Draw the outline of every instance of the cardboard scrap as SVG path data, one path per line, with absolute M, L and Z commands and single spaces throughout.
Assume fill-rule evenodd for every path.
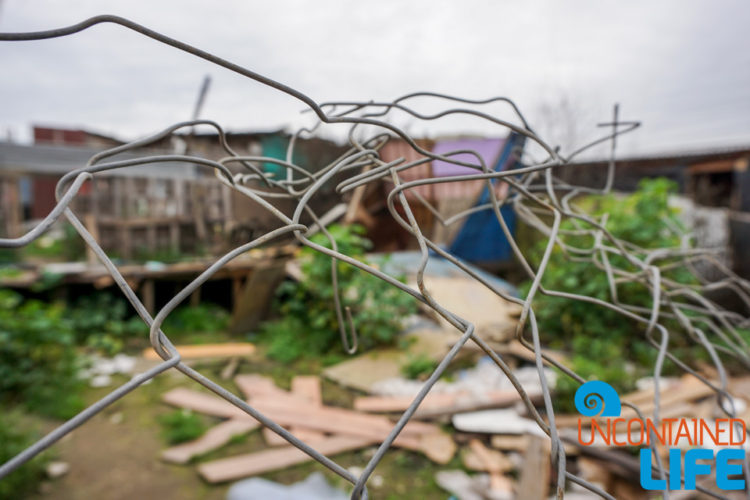
M 372 394 L 373 385 L 384 380 L 400 377 L 402 367 L 415 356 L 424 356 L 438 362 L 448 351 L 451 345 L 458 338 L 456 330 L 440 330 L 424 329 L 412 331 L 404 336 L 405 342 L 411 342 L 408 349 L 392 348 L 365 353 L 327 368 L 322 372 L 325 377 L 341 385 Z
M 521 313 L 521 308 L 518 304 L 505 300 L 494 292 L 475 280 L 467 278 L 439 277 L 430 276 L 425 281 L 426 288 L 438 303 L 460 317 L 467 318 L 475 325 L 477 334 L 483 339 L 503 342 L 508 340 L 513 335 L 517 316 Z M 444 318 L 438 316 L 438 320 L 447 328 L 452 328 Z

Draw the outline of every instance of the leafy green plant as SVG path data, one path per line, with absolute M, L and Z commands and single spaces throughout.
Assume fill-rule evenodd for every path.
M 571 356 L 572 368 L 582 376 L 607 381 L 619 391 L 633 390 L 635 380 L 652 368 L 656 353 L 643 335 L 643 325 L 630 321 L 608 308 L 584 302 L 536 293 L 534 307 L 542 339 L 552 347 L 568 351 Z M 613 236 L 643 249 L 679 247 L 681 226 L 676 210 L 668 206 L 668 195 L 676 189 L 674 183 L 666 179 L 647 179 L 640 182 L 638 191 L 625 197 L 613 195 L 590 197 L 576 201 L 595 217 L 609 213 L 605 226 Z M 606 272 L 586 261 L 575 261 L 557 245 L 550 258 L 542 283 L 548 289 L 575 293 L 607 301 L 612 301 Z M 648 288 L 643 284 L 630 282 L 617 286 L 618 301 L 636 306 L 649 307 L 652 298 Z M 574 233 L 576 226 L 574 222 L 567 220 L 561 224 L 561 231 L 572 231 L 560 237 L 566 244 L 581 248 L 589 248 L 594 244 L 592 236 Z M 557 389 L 561 409 L 573 409 L 573 394 L 578 384 L 567 377 L 561 377 Z M 628 272 L 637 272 L 638 268 L 621 256 L 613 255 L 609 257 L 612 266 Z M 675 269 L 665 274 L 669 279 L 689 284 L 693 278 L 685 270 Z M 669 349 L 690 350 L 690 355 L 702 356 L 698 349 L 694 349 L 683 340 L 673 339 Z M 547 241 L 540 241 L 532 253 L 538 264 Z M 646 254 L 633 248 L 634 255 L 642 257 Z
M 132 310 L 125 300 L 106 293 L 100 293 L 95 295 L 83 297 L 74 303 L 67 311 L 66 316 L 70 321 L 78 345 L 84 345 L 90 348 L 108 355 L 112 355 L 121 351 L 126 340 L 133 337 L 145 337 L 148 331 L 148 327 Z
M 425 355 L 418 355 L 410 358 L 401 368 L 401 372 L 407 379 L 420 379 L 432 373 L 437 366 L 437 362 Z
M 85 251 L 86 247 L 82 238 L 78 235 L 73 226 L 65 222 L 60 233 L 57 232 L 43 236 L 35 240 L 30 244 L 20 250 L 21 253 L 25 258 L 32 257 L 44 259 L 73 261 L 82 260 L 85 256 Z
M 281 361 L 292 361 L 303 356 L 315 356 L 341 350 L 341 344 L 338 320 L 334 308 L 334 290 L 331 279 L 332 263 L 331 257 L 309 248 L 304 248 L 301 255 L 302 279 L 298 282 L 285 281 L 277 290 L 275 308 L 281 319 L 265 323 L 262 327 L 262 337 L 268 344 L 268 356 Z M 342 306 L 350 309 L 353 323 L 357 332 L 360 346 L 366 349 L 374 346 L 394 343 L 402 325 L 402 319 L 416 311 L 416 301 L 411 297 L 377 278 L 350 265 L 337 262 L 338 279 Z M 360 226 L 341 226 L 335 225 L 328 229 L 336 241 L 340 252 L 362 261 L 366 250 L 371 247 L 371 242 L 362 236 L 364 229 Z M 311 239 L 318 244 L 330 249 L 330 243 L 324 235 L 318 234 Z
M 8 290 L 0 290 L 0 399 L 5 403 L 18 403 L 37 413 L 58 418 L 69 418 L 84 406 L 80 394 L 82 382 L 78 377 L 80 362 L 75 349 L 75 338 L 70 321 L 65 318 L 63 304 L 49 305 L 37 300 L 25 300 L 18 294 Z
M 0 498 L 23 498 L 34 491 L 39 482 L 43 478 L 45 465 L 48 461 L 47 453 L 42 453 L 20 467 L 0 481 Z M 11 413 L 4 411 L 0 413 L 0 463 L 5 463 L 32 444 L 39 437 L 24 428 L 25 417 L 15 412 Z
M 209 303 L 202 303 L 195 306 L 183 306 L 179 307 L 168 316 L 163 324 L 165 331 L 176 332 L 213 332 L 225 330 L 227 328 L 230 319 L 229 314 L 225 309 L 215 304 Z
M 165 440 L 170 444 L 178 444 L 196 439 L 202 435 L 207 429 L 207 425 L 200 416 L 189 410 L 181 409 L 162 415 L 158 419 L 162 427 L 162 434 Z

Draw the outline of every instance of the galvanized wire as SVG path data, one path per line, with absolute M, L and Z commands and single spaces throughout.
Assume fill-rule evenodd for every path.
M 687 236 L 679 248 L 644 249 L 615 237 L 606 227 L 607 215 L 594 217 L 574 206 L 573 199 L 580 194 L 608 194 L 612 189 L 615 173 L 616 137 L 638 127 L 638 122 L 620 122 L 616 108 L 610 132 L 565 156 L 537 135 L 514 102 L 506 97 L 474 100 L 427 92 L 409 94 L 389 102 L 355 101 L 318 103 L 300 91 L 126 19 L 113 16 L 98 16 L 69 27 L 30 33 L 1 33 L 0 41 L 41 40 L 71 35 L 101 23 L 114 23 L 256 81 L 300 100 L 320 121 L 313 127 L 297 131 L 291 138 L 285 159 L 238 155 L 228 145 L 222 127 L 206 119 L 181 122 L 151 136 L 96 154 L 87 164 L 64 175 L 56 186 L 57 205 L 43 221 L 21 237 L 0 239 L 0 247 L 20 247 L 32 243 L 64 215 L 108 271 L 128 301 L 150 329 L 150 343 L 164 361 L 116 389 L 1 466 L 1 479 L 123 396 L 164 371 L 175 369 L 227 400 L 353 485 L 352 498 L 367 498 L 367 482 L 389 448 L 453 359 L 469 340 L 477 345 L 511 381 L 533 421 L 551 438 L 551 460 L 557 469 L 556 498 L 563 498 L 568 480 L 608 499 L 613 496 L 567 470 L 565 450 L 555 420 L 553 397 L 543 366 L 546 362 L 581 384 L 586 381 L 564 364 L 544 353 L 535 312 L 535 298 L 541 294 L 604 307 L 643 327 L 642 335 L 658 353 L 654 365 L 654 420 L 659 421 L 661 373 L 666 358 L 685 372 L 693 374 L 717 394 L 717 406 L 730 418 L 737 414 L 727 391 L 727 373 L 722 360 L 729 356 L 750 369 L 750 351 L 736 329 L 750 325 L 748 317 L 725 309 L 705 296 L 722 288 L 734 294 L 750 311 L 750 283 L 741 279 L 715 258 L 712 250 L 691 248 Z M 186 365 L 161 326 L 172 311 L 225 264 L 246 251 L 292 234 L 301 244 L 367 272 L 401 290 L 436 312 L 461 333 L 358 477 L 315 450 L 243 400 Z M 170 300 L 153 318 L 115 265 L 69 207 L 82 185 L 101 172 L 173 160 L 214 170 L 216 181 L 256 202 L 279 221 L 279 227 L 224 254 Z M 421 253 L 415 289 L 392 276 L 342 253 L 309 203 L 324 185 L 337 179 L 336 192 L 342 196 L 360 186 L 382 183 L 391 188 L 385 200 L 392 218 L 413 237 Z M 476 334 L 470 318 L 462 318 L 439 303 L 426 288 L 424 272 L 432 252 L 454 264 L 468 276 L 507 301 L 518 304 L 523 309 L 514 335 L 533 354 L 543 395 L 543 411 L 538 410 L 504 358 Z M 481 210 L 491 210 L 507 238 L 518 266 L 532 282 L 525 298 L 516 297 L 490 283 L 427 237 L 417 222 L 411 205 L 416 201 L 432 212 L 440 223 L 451 225 Z M 494 172 L 478 152 L 457 150 L 440 155 L 419 146 L 413 137 L 390 121 L 394 111 L 425 121 L 460 115 L 495 124 L 498 135 L 513 131 L 547 155 L 541 162 L 514 150 L 516 168 Z M 606 274 L 610 290 L 609 300 L 546 288 L 542 281 L 555 245 L 572 261 L 585 262 Z M 119 153 L 147 146 L 188 127 L 212 126 L 227 156 L 215 161 L 192 155 L 161 155 L 125 160 L 113 159 Z M 297 140 L 326 124 L 348 125 L 349 150 L 333 162 L 309 170 L 292 162 Z M 490 201 L 446 218 L 415 190 L 422 185 L 482 180 L 489 189 Z M 595 145 L 610 141 L 611 153 L 605 185 L 600 190 L 567 184 L 555 176 L 575 157 Z M 533 265 L 519 247 L 500 211 L 508 204 L 520 219 L 548 239 L 539 265 Z M 719 377 L 711 381 L 668 350 L 670 336 L 682 335 L 706 349 Z M 404 181 L 400 174 L 434 159 L 473 169 L 476 173 Z M 345 351 L 357 351 L 357 336 L 349 309 L 342 310 L 335 264 L 331 276 L 335 291 L 334 304 Z M 423 158 L 408 162 L 403 157 L 386 163 L 378 152 L 394 137 L 404 141 Z M 651 292 L 651 307 L 628 304 L 618 297 L 618 287 L 625 283 L 639 283 Z M 680 266 L 694 273 L 698 284 L 686 285 L 665 278 L 662 273 Z M 424 115 L 409 105 L 415 98 L 428 99 L 445 107 L 439 112 Z M 710 282 L 695 269 L 699 261 L 715 267 L 725 278 Z M 509 119 L 473 109 L 498 103 L 508 107 Z M 564 236 L 571 234 L 591 236 L 591 247 L 575 247 Z M 285 215 L 273 202 L 282 199 L 296 202 L 292 217 Z M 668 477 L 653 443 L 654 471 L 660 478 Z M 286 173 L 278 178 L 263 171 L 259 164 L 271 162 Z M 509 184 L 508 194 L 499 200 L 492 184 L 498 180 Z M 308 237 L 320 228 L 331 248 L 316 244 Z M 680 328 L 667 330 L 664 319 L 676 319 Z M 614 256 L 624 259 L 632 271 L 612 263 Z M 246 173 L 233 174 L 230 165 L 245 167 Z M 576 230 L 562 229 L 562 221 L 571 221 Z M 724 497 L 699 486 L 699 490 L 718 499 Z M 315 223 L 309 226 L 301 223 L 304 214 Z M 634 405 L 624 402 L 642 418 L 642 412 Z M 468 153 L 474 158 L 470 161 L 455 158 Z

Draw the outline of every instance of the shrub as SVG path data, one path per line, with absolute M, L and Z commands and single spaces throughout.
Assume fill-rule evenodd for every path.
M 619 391 L 633 390 L 635 380 L 652 368 L 657 352 L 645 338 L 643 325 L 627 319 L 610 309 L 589 303 L 536 293 L 534 307 L 541 336 L 550 346 L 568 351 L 571 355 L 572 369 L 585 378 L 596 378 L 608 382 Z M 665 179 L 641 180 L 638 191 L 623 197 L 613 195 L 590 197 L 576 201 L 595 217 L 605 213 L 609 214 L 605 227 L 616 237 L 645 249 L 679 246 L 681 226 L 676 211 L 668 206 L 668 196 L 675 188 L 675 184 Z M 609 286 L 605 272 L 587 261 L 580 262 L 572 259 L 557 245 L 551 256 L 542 283 L 546 289 L 576 293 L 611 302 Z M 640 283 L 623 283 L 617 289 L 619 301 L 632 305 L 650 307 L 651 295 L 647 287 Z M 561 377 L 557 387 L 561 408 L 572 409 L 573 394 L 578 384 L 566 377 Z M 594 244 L 590 235 L 560 234 L 561 240 L 572 247 L 589 248 Z M 673 336 L 670 348 L 695 356 L 703 356 L 700 348 L 696 348 Z M 611 266 L 630 272 L 639 271 L 622 256 L 611 255 L 610 260 Z M 689 284 L 693 278 L 686 270 L 677 268 L 664 274 L 671 279 Z M 532 260 L 539 261 L 547 242 L 542 240 L 534 249 Z M 561 225 L 561 230 L 573 230 L 577 227 L 567 219 Z M 643 252 L 633 251 L 636 256 L 643 257 Z M 525 286 L 526 292 L 530 285 L 529 281 Z
M 0 481 L 0 498 L 23 498 L 32 492 L 43 477 L 45 466 L 48 460 L 46 453 L 42 453 L 20 467 Z M 23 417 L 15 413 L 10 414 L 4 411 L 0 415 L 0 464 L 5 463 L 32 444 L 38 437 L 33 433 L 23 429 Z
M 209 303 L 202 303 L 196 306 L 183 306 L 176 309 L 165 319 L 164 326 L 165 330 L 180 332 L 213 332 L 225 330 L 229 323 L 230 318 L 228 312 L 220 306 Z
M 409 379 L 420 379 L 430 375 L 435 369 L 438 363 L 426 355 L 416 355 L 418 356 L 411 357 L 401 368 L 402 375 Z
M 341 352 L 341 343 L 338 322 L 334 307 L 334 290 L 331 280 L 332 263 L 331 257 L 306 247 L 301 254 L 302 279 L 298 282 L 285 281 L 277 290 L 274 309 L 282 316 L 279 320 L 268 322 L 262 326 L 262 338 L 269 343 L 268 356 L 281 361 L 291 361 L 306 355 L 317 356 L 334 351 Z M 416 311 L 416 300 L 401 291 L 371 275 L 345 263 L 336 262 L 342 307 L 349 307 L 358 336 L 360 347 L 366 349 L 378 345 L 393 344 L 402 326 L 402 318 Z M 334 226 L 328 229 L 336 241 L 340 252 L 364 262 L 364 253 L 372 244 L 362 236 L 364 229 L 360 226 Z M 311 239 L 318 244 L 330 249 L 330 244 L 323 234 L 317 234 Z
M 74 306 L 68 309 L 67 317 L 71 322 L 77 343 L 102 352 L 108 355 L 112 355 L 122 350 L 125 340 L 139 336 L 145 338 L 149 328 L 132 310 L 125 300 L 106 293 L 100 293 L 79 299 Z
M 162 435 L 169 444 L 178 444 L 196 439 L 202 435 L 206 430 L 207 426 L 201 417 L 189 410 L 181 409 L 160 416 L 159 421 L 162 426 Z
M 79 395 L 82 384 L 78 377 L 79 362 L 75 348 L 75 336 L 71 328 L 71 323 L 64 317 L 64 307 L 60 304 L 49 305 L 36 300 L 25 300 L 18 294 L 8 290 L 0 290 L 0 399 L 6 402 L 23 404 L 30 410 L 41 414 L 58 418 L 69 418 L 82 408 L 83 403 Z

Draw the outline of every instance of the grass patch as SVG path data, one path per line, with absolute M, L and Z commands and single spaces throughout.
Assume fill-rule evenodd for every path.
M 162 427 L 162 434 L 164 438 L 168 443 L 173 445 L 193 440 L 198 438 L 205 433 L 207 426 L 202 417 L 189 410 L 181 409 L 160 416 L 158 420 Z

